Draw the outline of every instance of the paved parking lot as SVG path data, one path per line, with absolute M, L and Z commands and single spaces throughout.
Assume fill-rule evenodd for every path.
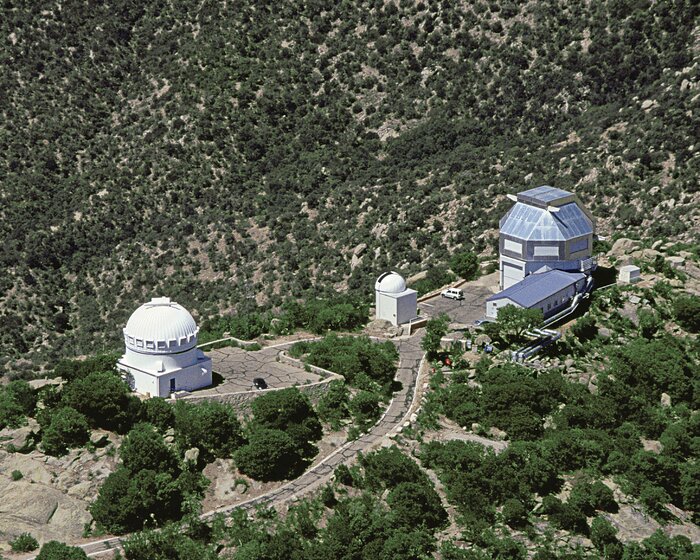
M 464 284 L 461 288 L 464 292 L 465 300 L 452 300 L 438 295 L 419 303 L 419 307 L 422 315 L 435 316 L 445 312 L 450 317 L 453 322 L 459 323 L 472 324 L 475 320 L 483 318 L 485 313 L 485 305 L 486 299 L 494 293 L 489 287 L 492 282 L 497 282 L 497 274 L 493 280 L 488 277 Z
M 269 388 L 281 388 L 321 381 L 321 377 L 305 370 L 277 361 L 277 355 L 283 347 L 267 348 L 257 351 L 248 351 L 234 347 L 226 347 L 206 352 L 212 359 L 212 367 L 214 372 L 219 374 L 224 378 L 222 382 L 213 387 L 195 392 L 198 396 L 210 393 L 229 393 L 255 390 L 252 379 L 260 377 L 265 380 Z

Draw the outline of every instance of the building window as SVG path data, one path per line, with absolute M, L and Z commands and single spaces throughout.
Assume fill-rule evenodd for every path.
M 154 341 L 146 341 L 146 348 L 149 349 L 155 349 L 155 345 Z
M 139 339 L 136 339 L 136 346 L 140 348 L 143 348 L 144 346 L 143 340 Z
M 158 347 L 158 349 L 166 349 L 166 342 L 164 341 L 158 341 L 157 345 Z
M 551 308 L 551 303 L 548 303 L 547 306 L 547 307 L 548 312 Z
M 576 253 L 588 249 L 589 245 L 587 236 L 586 238 L 575 240 L 570 243 L 570 253 Z

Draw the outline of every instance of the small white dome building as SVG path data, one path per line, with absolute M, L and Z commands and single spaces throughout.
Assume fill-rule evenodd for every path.
M 131 388 L 140 393 L 153 397 L 166 397 L 176 391 L 184 390 L 189 391 L 212 385 L 212 361 L 196 348 L 198 328 L 191 314 L 181 306 L 166 297 L 155 298 L 139 307 L 131 316 L 123 330 L 126 352 L 117 363 L 118 369 L 124 373 Z
M 376 317 L 390 322 L 396 326 L 409 322 L 417 316 L 417 291 L 407 288 L 404 278 L 396 272 L 388 272 L 379 276 L 375 284 L 376 306 Z

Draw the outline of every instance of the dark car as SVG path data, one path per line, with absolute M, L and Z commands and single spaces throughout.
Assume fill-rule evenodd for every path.
M 260 390 L 267 389 L 268 386 L 266 382 L 263 378 L 258 377 L 253 379 L 253 384 L 256 389 Z

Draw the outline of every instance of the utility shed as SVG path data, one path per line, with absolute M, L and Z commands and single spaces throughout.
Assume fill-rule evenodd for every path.
M 500 288 L 506 289 L 544 266 L 555 269 L 573 272 L 590 272 L 596 267 L 591 255 L 595 221 L 574 193 L 550 186 L 541 186 L 509 196 L 515 203 L 500 221 L 499 248 Z
M 380 275 L 375 284 L 376 308 L 376 317 L 390 322 L 395 326 L 408 323 L 417 317 L 417 291 L 407 288 L 404 278 L 396 272 L 388 272 Z
M 585 291 L 588 278 L 585 274 L 577 272 L 565 272 L 558 270 L 546 270 L 528 276 L 516 284 L 488 298 L 486 305 L 486 317 L 497 318 L 498 309 L 509 304 L 528 309 L 537 308 L 541 309 L 545 319 L 561 311 L 570 305 L 572 300 L 577 294 Z
M 635 283 L 641 281 L 641 272 L 639 267 L 634 265 L 625 265 L 620 268 L 619 277 L 618 279 L 620 283 Z

